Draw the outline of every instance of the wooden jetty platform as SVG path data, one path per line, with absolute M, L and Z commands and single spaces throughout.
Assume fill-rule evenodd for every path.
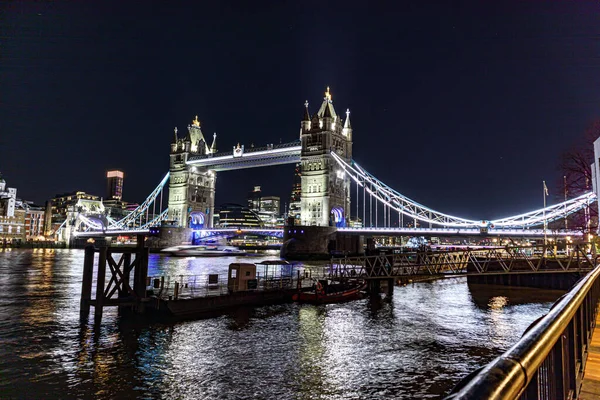
M 338 286 L 328 284 L 335 282 L 345 283 L 351 280 L 331 280 L 321 274 L 304 271 L 303 275 L 298 268 L 294 269 L 292 264 L 282 260 L 268 260 L 257 263 L 231 263 L 226 273 L 201 275 L 148 276 L 148 248 L 144 247 L 143 237 L 138 239 L 138 246 L 130 248 L 101 246 L 102 247 L 87 246 L 85 252 L 80 309 L 81 318 L 86 318 L 93 306 L 96 323 L 101 321 L 104 307 L 119 307 L 119 311 L 160 318 L 189 318 L 211 316 L 238 307 L 253 307 L 277 304 L 291 303 L 299 292 L 308 292 L 314 289 L 317 281 L 327 290 Z M 94 297 L 93 284 L 96 275 L 96 288 Z
M 596 328 L 592 336 L 588 351 L 587 359 L 585 367 L 582 385 L 579 398 L 582 400 L 595 400 L 600 399 L 600 329 L 597 328 L 600 326 L 600 314 L 598 314 L 596 318 Z

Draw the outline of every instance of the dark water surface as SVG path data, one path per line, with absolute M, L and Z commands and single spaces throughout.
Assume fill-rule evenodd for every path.
M 93 327 L 93 314 L 82 324 L 79 315 L 83 250 L 0 250 L 0 398 L 107 398 L 234 399 L 388 399 L 441 398 L 467 373 L 488 362 L 516 342 L 530 323 L 547 312 L 562 292 L 520 288 L 512 289 L 482 285 L 467 285 L 466 278 L 456 278 L 396 287 L 392 301 L 365 299 L 344 304 L 320 306 L 291 304 L 240 311 L 216 318 L 165 325 L 161 324 L 143 325 L 122 321 L 115 309 L 106 309 L 100 327 Z M 234 258 L 172 258 L 151 254 L 149 274 L 203 274 L 209 271 L 225 271 Z

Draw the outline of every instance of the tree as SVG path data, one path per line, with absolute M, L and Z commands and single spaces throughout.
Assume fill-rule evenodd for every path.
M 572 148 L 564 152 L 561 157 L 560 169 L 563 175 L 563 179 L 556 186 L 560 188 L 559 193 L 564 193 L 564 197 L 568 199 L 577 197 L 592 190 L 592 184 L 591 165 L 594 161 L 593 142 L 600 137 L 600 120 L 595 120 L 589 125 L 580 141 L 572 146 Z M 598 207 L 594 205 L 579 211 L 570 215 L 567 220 L 567 225 L 569 229 L 579 229 L 585 232 L 588 230 L 588 219 L 591 232 L 596 231 L 598 218 Z

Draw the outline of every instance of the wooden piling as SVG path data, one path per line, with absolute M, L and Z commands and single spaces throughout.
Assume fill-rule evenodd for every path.
M 123 256 L 123 262 L 122 266 L 123 276 L 122 282 L 118 292 L 119 292 L 119 297 L 127 297 L 130 295 L 128 291 L 128 285 L 130 278 L 130 271 L 129 271 L 131 264 L 131 253 L 123 253 L 122 258 Z
M 394 279 L 387 279 L 387 296 L 393 296 L 394 290 Z
M 83 275 L 81 296 L 80 305 L 80 313 L 81 317 L 85 317 L 89 316 L 91 295 L 93 276 L 93 269 L 95 250 L 92 244 L 85 247 L 85 252 L 83 268 Z
M 95 299 L 95 322 L 99 324 L 102 318 L 104 299 L 104 293 L 106 273 L 106 269 L 107 253 L 108 247 L 104 246 L 99 248 L 99 256 L 97 276 L 96 301 Z

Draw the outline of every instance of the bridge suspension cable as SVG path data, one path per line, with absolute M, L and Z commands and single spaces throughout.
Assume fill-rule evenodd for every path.
M 153 226 L 166 218 L 167 214 L 167 209 L 163 210 L 163 190 L 165 185 L 169 178 L 169 173 L 167 173 L 161 181 L 145 200 L 145 201 L 125 217 L 117 221 L 112 220 L 112 221 L 108 228 L 111 229 L 127 229 Z M 157 206 L 159 214 L 156 214 Z
M 557 220 L 584 208 L 596 200 L 596 195 L 591 192 L 582 195 L 576 198 L 541 209 L 515 216 L 493 220 L 471 220 L 442 213 L 425 206 L 403 195 L 390 187 L 369 173 L 354 161 L 347 162 L 334 152 L 331 152 L 333 158 L 356 185 L 363 188 L 363 225 L 366 226 L 366 196 L 369 196 L 369 225 L 378 227 L 378 203 L 383 206 L 383 227 L 390 227 L 392 223 L 391 210 L 398 212 L 398 226 L 404 226 L 404 215 L 412 219 L 415 226 L 417 221 L 424 224 L 448 227 L 465 228 L 526 228 Z M 373 205 L 375 209 L 375 219 L 373 219 Z M 361 197 L 357 195 L 356 202 Z M 372 204 L 375 198 L 375 205 Z

